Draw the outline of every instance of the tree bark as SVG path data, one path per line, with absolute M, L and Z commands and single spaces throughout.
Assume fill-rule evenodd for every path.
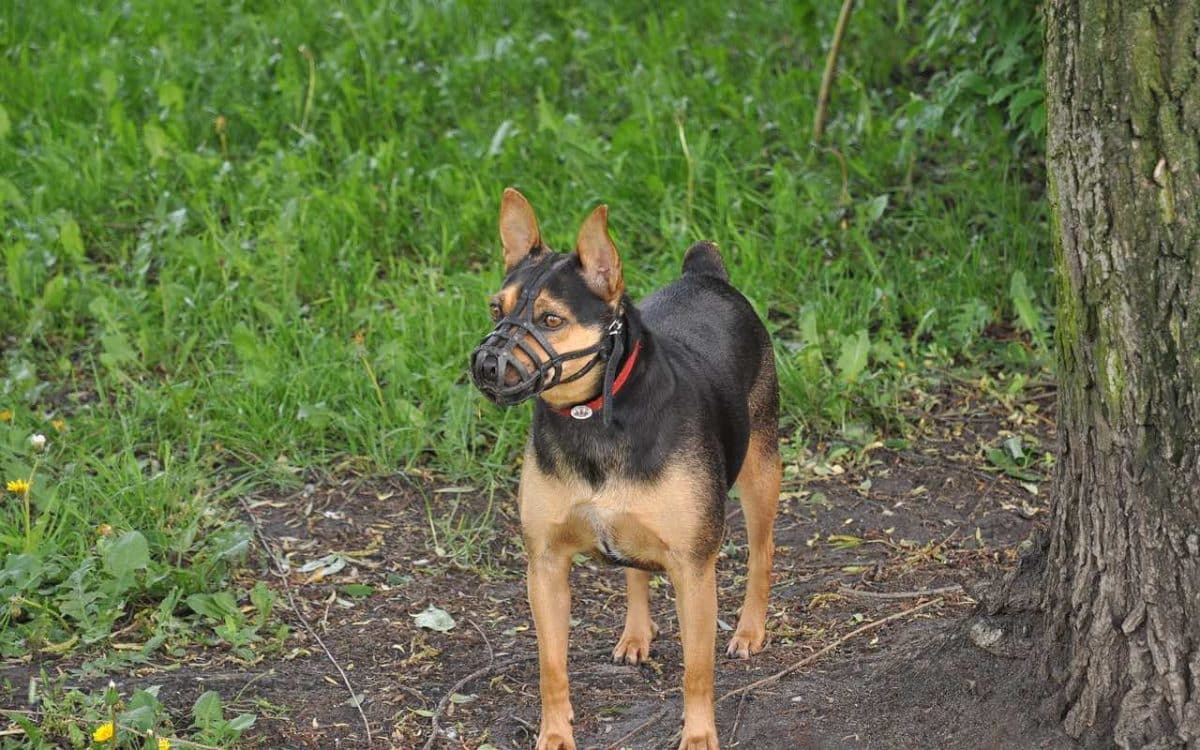
M 1047 11 L 1048 160 L 1058 276 L 1059 426 L 1060 442 L 1042 608 L 1046 616 L 1041 671 L 1057 691 L 1051 705 L 1068 733 L 1090 747 L 1200 749 L 1200 241 L 1200 0 L 1049 0 Z

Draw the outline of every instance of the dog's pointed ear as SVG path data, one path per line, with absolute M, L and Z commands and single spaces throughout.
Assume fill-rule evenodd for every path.
M 510 270 L 535 249 L 542 246 L 539 228 L 534 210 L 526 198 L 516 189 L 509 187 L 504 190 L 501 203 L 499 218 L 499 231 L 503 248 L 506 272 Z
M 590 214 L 581 227 L 577 238 L 576 251 L 583 269 L 584 279 L 590 289 L 598 296 L 610 304 L 615 304 L 624 293 L 624 286 L 619 255 L 609 235 L 607 222 L 608 210 L 606 205 L 600 205 Z

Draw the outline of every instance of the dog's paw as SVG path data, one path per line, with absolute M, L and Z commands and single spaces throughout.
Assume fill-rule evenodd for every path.
M 576 745 L 570 728 L 564 729 L 554 729 L 544 726 L 540 730 L 536 746 L 536 750 L 576 750 Z
M 690 728 L 685 725 L 678 750 L 719 750 L 719 746 L 715 726 L 710 725 L 703 728 Z
M 650 645 L 658 630 L 652 621 L 648 621 L 648 623 L 637 626 L 626 625 L 621 637 L 612 652 L 612 658 L 615 663 L 624 662 L 631 665 L 637 665 L 648 658 L 650 653 Z
M 765 630 L 762 626 L 754 627 L 739 624 L 726 649 L 727 656 L 740 659 L 747 659 L 753 654 L 760 652 L 765 644 L 766 636 Z

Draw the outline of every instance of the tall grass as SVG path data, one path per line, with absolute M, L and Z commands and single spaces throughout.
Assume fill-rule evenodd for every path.
M 0 507 L 0 599 L 25 602 L 0 612 L 0 653 L 15 654 L 31 645 L 103 640 L 115 622 L 169 594 L 218 589 L 247 543 L 224 499 L 249 487 L 290 483 L 313 467 L 389 473 L 420 465 L 455 481 L 507 482 L 527 414 L 485 406 L 465 378 L 465 355 L 488 325 L 485 299 L 501 278 L 494 221 L 501 188 L 517 184 L 536 205 L 550 243 L 566 249 L 587 210 L 605 200 L 633 293 L 642 294 L 676 276 L 684 247 L 702 237 L 720 242 L 734 278 L 769 321 L 778 343 L 786 422 L 791 430 L 830 432 L 851 424 L 899 430 L 905 390 L 986 357 L 1016 368 L 1036 367 L 1038 350 L 988 341 L 987 324 L 1042 326 L 1047 248 L 1041 195 L 1036 34 L 1002 33 L 1016 15 L 940 1 L 923 16 L 905 3 L 859 11 L 847 37 L 826 140 L 810 144 L 813 99 L 836 9 L 822 3 L 782 3 L 741 10 L 720 2 L 661 10 L 627 2 L 578 6 L 437 2 L 130 2 L 89 7 L 51 0 L 0 8 L 0 345 L 0 408 L 13 413 L 0 427 L 1 478 L 26 477 L 39 461 L 30 497 L 39 536 L 26 535 L 16 494 Z M 34 454 L 28 435 L 48 433 L 49 450 Z M 1016 86 L 998 98 L 986 93 L 1011 75 Z M 1011 294 L 1019 272 L 1025 296 Z

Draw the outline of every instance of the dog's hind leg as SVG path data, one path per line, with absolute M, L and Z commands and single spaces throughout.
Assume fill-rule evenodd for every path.
M 625 568 L 627 595 L 627 613 L 623 632 L 613 652 L 613 661 L 637 665 L 649 656 L 651 642 L 659 630 L 649 615 L 649 589 L 650 573 L 632 568 Z
M 765 629 L 774 545 L 773 530 L 778 507 L 782 472 L 778 446 L 778 392 L 772 358 L 761 374 L 751 394 L 751 411 L 752 431 L 746 456 L 736 481 L 738 487 L 748 535 L 749 547 L 747 586 L 743 605 L 736 630 L 727 647 L 727 655 L 745 659 L 763 649 L 766 633 Z

